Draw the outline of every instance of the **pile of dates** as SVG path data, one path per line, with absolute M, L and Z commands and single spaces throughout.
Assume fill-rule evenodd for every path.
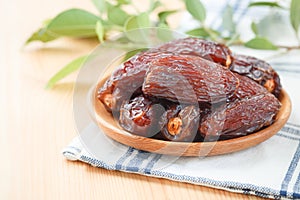
M 278 98 L 281 91 L 281 86 L 279 76 L 267 62 L 253 57 L 237 54 L 233 54 L 227 46 L 198 38 L 184 38 L 173 41 L 137 54 L 124 63 L 117 69 L 113 73 L 98 91 L 97 97 L 118 121 L 121 127 L 133 134 L 141 136 L 164 140 L 181 142 L 214 141 L 234 138 L 250 134 L 272 124 L 281 106 Z

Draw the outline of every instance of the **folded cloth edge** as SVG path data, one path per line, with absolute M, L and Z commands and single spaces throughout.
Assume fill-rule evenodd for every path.
M 265 198 L 280 199 L 286 199 L 293 198 L 293 194 L 287 194 L 287 196 L 281 196 L 279 191 L 266 187 L 258 187 L 253 184 L 236 182 L 224 181 L 218 181 L 211 179 L 200 177 L 183 176 L 179 176 L 175 174 L 170 173 L 162 172 L 158 170 L 151 170 L 146 172 L 138 171 L 133 171 L 122 169 L 117 169 L 115 165 L 108 164 L 103 161 L 97 159 L 90 155 L 83 147 L 80 141 L 80 136 L 78 136 L 72 140 L 72 141 L 67 147 L 63 149 L 62 153 L 68 160 L 73 161 L 81 161 L 88 164 L 92 165 L 94 167 L 98 167 L 110 170 L 113 170 L 136 174 L 145 175 L 151 177 L 162 178 L 174 181 L 182 182 L 214 188 L 228 191 L 237 193 L 254 195 Z M 132 148 L 131 146 L 127 148 Z M 139 150 L 133 149 L 137 151 Z M 160 156 L 159 154 L 156 155 Z

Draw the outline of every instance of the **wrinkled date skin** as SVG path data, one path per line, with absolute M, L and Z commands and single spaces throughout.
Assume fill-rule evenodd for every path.
M 160 47 L 149 50 L 138 54 L 133 57 L 123 64 L 121 68 L 117 69 L 98 92 L 98 98 L 105 106 L 108 111 L 119 110 L 121 103 L 126 99 L 130 98 L 131 95 L 127 92 L 133 92 L 137 90 L 142 84 L 144 79 L 145 74 L 148 68 L 148 64 L 154 60 L 154 59 L 161 58 L 172 55 L 193 55 L 201 57 L 223 65 L 228 67 L 231 63 L 232 59 L 231 52 L 228 47 L 223 45 L 208 41 L 196 38 L 186 38 L 182 39 L 178 39 L 160 46 Z
M 155 60 L 150 64 L 142 89 L 143 93 L 147 95 L 182 103 L 196 104 L 198 102 L 217 103 L 221 101 L 226 101 L 226 99 L 233 95 L 237 88 L 238 88 L 239 82 L 238 78 L 229 70 L 220 65 L 195 56 L 182 56 L 170 56 Z
M 121 107 L 120 110 L 119 124 L 126 130 L 136 135 L 147 137 L 151 137 L 157 134 L 160 130 L 158 126 L 158 120 L 165 110 L 163 106 L 159 104 L 154 103 L 145 97 L 141 95 L 136 97 L 129 101 L 124 102 Z
M 120 126 L 126 130 L 136 135 L 178 142 L 207 141 L 214 141 L 234 138 L 249 134 L 273 123 L 281 105 L 278 99 L 281 89 L 281 85 L 279 77 L 275 70 L 266 62 L 253 57 L 241 55 L 233 55 L 228 47 L 223 45 L 196 38 L 185 38 L 172 41 L 155 48 L 139 53 L 124 63 L 115 71 L 98 91 L 97 96 L 109 112 L 119 119 Z
M 114 111 L 119 110 L 121 105 L 124 100 L 129 100 L 131 96 L 138 95 L 138 93 L 136 93 L 143 84 L 145 74 L 148 68 L 148 64 L 153 61 L 153 59 L 164 57 L 173 54 L 169 53 L 163 53 L 154 49 L 154 50 L 143 52 L 136 55 L 122 65 L 122 68 L 117 69 L 105 83 L 104 86 L 99 89 L 98 94 L 98 98 L 105 106 L 108 111 Z
M 268 93 L 267 89 L 257 83 L 251 79 L 245 76 L 240 75 L 236 73 L 235 72 L 235 76 L 239 79 L 239 86 L 235 92 L 233 96 L 228 99 L 228 102 L 232 102 L 236 100 L 239 100 L 260 94 Z
M 198 106 L 189 105 L 189 106 L 176 105 L 173 105 L 161 116 L 161 120 L 159 121 L 159 125 L 161 128 L 161 134 L 164 139 L 167 140 L 179 142 L 190 142 L 194 140 L 197 134 L 200 117 L 200 112 Z
M 272 93 L 278 98 L 282 87 L 280 81 L 280 79 L 278 75 L 270 65 L 266 62 L 257 58 L 249 56 L 241 55 L 234 55 L 233 58 L 234 58 L 232 63 L 230 67 L 230 70 L 236 72 L 240 74 L 248 77 L 255 81 L 259 84 L 263 86 L 271 93 Z
M 230 65 L 232 61 L 232 55 L 231 51 L 227 46 L 210 41 L 205 40 L 197 38 L 183 38 L 185 39 L 180 39 L 172 41 L 161 46 L 159 49 L 164 52 L 172 52 L 177 55 L 192 55 L 204 58 L 205 59 L 213 62 L 218 63 L 229 68 Z
M 271 93 L 264 93 L 240 100 L 228 103 L 224 106 L 205 116 L 199 127 L 199 131 L 205 139 L 207 141 L 212 141 L 220 139 L 227 139 L 242 136 L 251 133 L 260 129 L 273 123 L 274 117 L 280 108 L 281 105 L 277 98 Z

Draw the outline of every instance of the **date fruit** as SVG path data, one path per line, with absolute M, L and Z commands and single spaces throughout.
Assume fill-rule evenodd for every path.
M 234 94 L 239 84 L 239 79 L 229 70 L 220 65 L 195 56 L 187 56 L 182 55 L 178 56 L 170 56 L 163 58 L 154 60 L 149 66 L 142 89 L 143 93 L 147 95 L 182 103 L 196 104 L 197 102 L 214 103 L 225 101 Z
M 158 126 L 158 120 L 165 110 L 163 106 L 159 104 L 154 103 L 145 97 L 141 95 L 136 97 L 129 101 L 124 102 L 121 107 L 120 110 L 119 124 L 126 130 L 136 135 L 147 137 L 151 137 L 157 134 L 160 130 Z
M 228 99 L 229 102 L 232 102 L 238 99 L 239 100 L 260 94 L 263 94 L 268 92 L 267 89 L 262 86 L 258 84 L 253 80 L 245 76 L 240 75 L 236 73 L 234 73 L 235 75 L 239 80 L 239 86 L 235 92 L 233 96 Z
M 246 76 L 257 82 L 259 84 L 263 86 L 271 93 L 272 93 L 278 98 L 282 87 L 280 81 L 280 79 L 278 75 L 274 69 L 266 62 L 257 58 L 249 56 L 241 55 L 234 55 L 234 59 L 230 67 L 230 70 L 238 73 L 244 76 Z
M 197 38 L 195 38 L 189 37 L 191 38 L 187 38 L 174 40 L 159 47 L 158 49 L 162 51 L 163 52 L 171 52 L 177 55 L 192 55 L 204 58 L 205 59 L 213 62 L 218 63 L 229 68 L 230 65 L 232 61 L 232 54 L 230 49 L 226 46 L 225 45 Z
M 161 128 L 161 134 L 164 139 L 172 141 L 181 142 L 190 142 L 194 140 L 196 136 L 200 118 L 200 112 L 198 106 L 190 105 L 186 106 L 178 105 L 175 104 L 169 108 L 161 117 L 159 124 Z
M 129 60 L 122 64 L 119 69 L 114 72 L 100 89 L 99 89 L 97 97 L 105 106 L 108 111 L 118 111 L 123 101 L 129 100 L 131 96 L 135 96 L 139 94 L 135 92 L 141 87 L 144 80 L 144 76 L 148 67 L 148 63 L 152 62 L 152 60 L 158 57 L 163 57 L 172 54 L 168 53 L 164 53 L 154 50 L 148 51 L 140 53 L 136 55 Z
M 119 121 L 120 126 L 131 133 L 140 136 L 177 142 L 210 141 L 229 139 L 250 134 L 273 123 L 281 105 L 278 99 L 281 89 L 281 85 L 279 77 L 275 70 L 266 62 L 254 57 L 236 54 L 232 54 L 229 48 L 224 45 L 196 38 L 185 38 L 173 41 L 137 54 L 125 62 L 111 75 L 97 92 L 97 97 L 104 105 Z
M 232 58 L 230 49 L 224 45 L 204 40 L 197 38 L 186 38 L 182 39 L 178 39 L 162 45 L 160 47 L 154 48 L 136 55 L 130 59 L 117 69 L 98 92 L 98 98 L 105 106 L 108 111 L 119 110 L 121 104 L 124 100 L 128 99 L 129 92 L 135 91 L 142 85 L 144 78 L 146 72 L 148 68 L 148 64 L 154 60 L 154 59 L 161 58 L 172 55 L 193 55 L 201 57 L 223 65 L 229 67 L 230 63 L 231 65 Z
M 205 139 L 207 141 L 232 138 L 242 136 L 251 133 L 260 129 L 265 126 L 272 124 L 275 116 L 279 110 L 281 105 L 277 98 L 273 94 L 269 93 L 264 93 L 240 100 L 228 103 L 227 105 L 220 108 L 205 116 L 199 127 L 199 132 Z

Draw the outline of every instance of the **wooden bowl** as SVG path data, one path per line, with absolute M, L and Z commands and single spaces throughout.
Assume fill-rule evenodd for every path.
M 282 91 L 279 98 L 282 106 L 277 115 L 275 121 L 272 125 L 254 133 L 234 139 L 212 142 L 194 142 L 190 143 L 186 142 L 176 142 L 166 141 L 143 137 L 131 134 L 120 127 L 118 123 L 109 112 L 107 112 L 102 103 L 97 98 L 97 91 L 103 84 L 106 79 L 100 81 L 92 94 L 93 107 L 95 112 L 95 118 L 98 125 L 104 132 L 108 136 L 114 140 L 137 149 L 160 154 L 165 154 L 177 156 L 211 156 L 225 154 L 242 150 L 256 145 L 266 140 L 277 133 L 284 125 L 287 121 L 291 112 L 291 102 L 289 97 L 285 90 Z

